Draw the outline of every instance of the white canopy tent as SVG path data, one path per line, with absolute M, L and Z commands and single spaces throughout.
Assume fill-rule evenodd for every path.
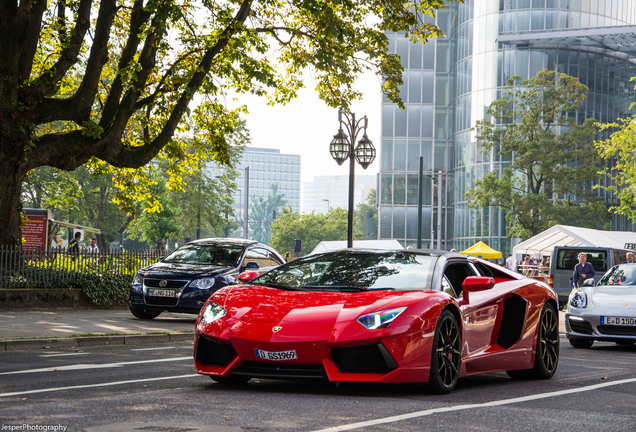
M 623 249 L 633 248 L 629 244 L 636 244 L 636 233 L 629 231 L 608 231 L 577 227 L 562 225 L 554 225 L 554 226 L 516 245 L 513 249 L 513 256 L 525 255 L 534 256 L 551 256 L 554 246 L 578 246 L 609 247 Z
M 394 240 L 353 240 L 353 248 L 372 249 L 402 249 L 403 247 L 398 241 L 393 239 Z M 322 241 L 316 246 L 310 254 L 313 254 L 347 248 L 347 241 Z

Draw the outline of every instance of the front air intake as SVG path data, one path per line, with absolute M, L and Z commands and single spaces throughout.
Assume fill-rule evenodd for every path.
M 332 350 L 331 357 L 334 362 L 340 371 L 344 373 L 387 373 L 397 368 L 397 364 L 384 345 L 380 343 L 372 345 L 366 345 L 342 348 L 336 348 Z
M 204 338 L 205 337 L 199 337 L 197 344 L 195 356 L 197 362 L 203 365 L 210 366 L 225 367 L 238 355 L 231 344 L 222 343 Z

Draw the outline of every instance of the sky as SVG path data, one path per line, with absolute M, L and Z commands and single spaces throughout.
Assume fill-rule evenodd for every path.
M 269 148 L 280 149 L 281 153 L 296 154 L 301 155 L 301 181 L 312 181 L 316 175 L 349 175 L 349 165 L 347 161 L 340 167 L 329 154 L 329 144 L 339 129 L 338 110 L 330 107 L 320 100 L 314 90 L 314 85 L 310 81 L 296 99 L 286 105 L 267 106 L 264 98 L 242 96 L 240 101 L 248 106 L 249 113 L 246 117 L 252 140 L 250 147 Z M 375 175 L 379 170 L 379 158 L 381 123 L 381 93 L 379 79 L 372 73 L 367 73 L 357 81 L 356 88 L 362 91 L 365 95 L 363 100 L 354 102 L 351 110 L 358 119 L 366 115 L 368 119 L 367 135 L 376 149 L 376 160 L 365 170 L 357 163 L 355 170 L 356 175 Z M 358 141 L 363 137 L 361 132 L 356 140 Z

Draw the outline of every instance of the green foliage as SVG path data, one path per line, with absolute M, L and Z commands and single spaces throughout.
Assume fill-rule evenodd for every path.
M 593 228 L 606 228 L 610 221 L 610 215 L 601 202 L 586 185 L 599 177 L 597 166 L 599 160 L 592 141 L 597 131 L 595 119 L 588 119 L 579 125 L 573 113 L 579 110 L 589 90 L 575 78 L 561 73 L 546 70 L 540 72 L 532 79 L 523 81 L 518 77 L 511 78 L 506 87 L 504 96 L 492 102 L 487 111 L 488 118 L 476 122 L 477 140 L 486 159 L 502 157 L 510 162 L 500 171 L 491 171 L 476 182 L 474 189 L 465 194 L 470 207 L 496 206 L 506 211 L 508 236 L 524 239 L 536 234 L 555 224 L 572 224 L 575 219 L 581 226 Z
M 272 235 L 271 244 L 275 249 L 281 253 L 294 250 L 294 240 L 298 239 L 302 240 L 303 250 L 302 254 L 306 254 L 310 252 L 322 241 L 347 240 L 347 210 L 340 208 L 331 208 L 327 214 L 317 214 L 313 212 L 310 214 L 302 214 L 297 212 L 293 212 L 288 208 L 284 208 L 282 214 L 272 223 Z M 354 239 L 361 239 L 361 233 L 354 231 Z
M 250 216 L 249 214 L 251 233 L 250 238 L 269 245 L 271 237 L 271 226 L 276 217 L 280 213 L 280 209 L 286 205 L 286 201 L 283 194 L 278 191 L 278 184 L 272 184 L 270 193 L 267 198 L 259 197 L 254 198 L 250 207 Z
M 361 203 L 356 206 L 355 212 L 354 225 L 355 223 L 354 231 L 362 233 L 364 239 L 365 228 L 366 226 L 366 231 L 369 235 L 368 239 L 377 239 L 378 229 L 378 211 L 376 201 L 376 190 L 372 189 L 366 199 L 366 203 Z
M 612 180 L 603 188 L 617 195 L 618 203 L 609 210 L 629 217 L 632 221 L 636 221 L 636 115 L 626 119 L 619 119 L 615 122 L 602 125 L 603 130 L 611 133 L 608 139 L 596 141 L 595 145 L 600 155 L 607 163 L 602 172 Z
M 126 305 L 129 295 L 128 291 L 131 278 L 121 275 L 101 275 L 87 273 L 83 274 L 78 274 L 71 279 L 58 282 L 53 288 L 69 288 L 82 289 L 82 291 L 91 301 L 95 305 L 100 308 L 106 309 Z

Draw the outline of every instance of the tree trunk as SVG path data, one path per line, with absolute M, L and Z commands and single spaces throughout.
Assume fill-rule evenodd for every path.
M 22 205 L 20 200 L 22 183 L 25 177 L 26 171 L 14 158 L 3 157 L 0 154 L 0 240 L 0 245 L 17 245 L 21 244 L 21 230 L 20 232 L 21 221 Z

